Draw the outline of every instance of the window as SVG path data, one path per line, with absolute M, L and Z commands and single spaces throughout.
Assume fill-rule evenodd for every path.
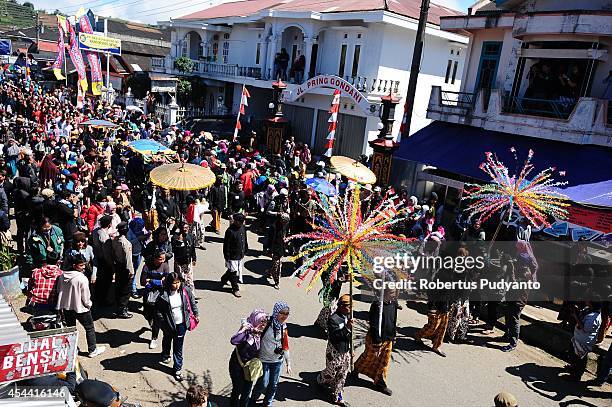
M 180 52 L 180 56 L 186 56 L 188 55 L 187 50 L 187 46 L 188 40 L 186 39 L 182 41 L 181 46 Z
M 223 37 L 225 38 L 223 39 L 227 39 L 225 40 L 229 39 L 230 35 L 229 33 L 225 33 Z
M 344 39 L 347 39 L 348 38 L 348 34 L 346 33 L 344 33 Z
M 357 36 L 358 39 L 361 39 L 362 38 L 362 34 L 360 33 L 358 33 Z
M 453 60 L 449 59 L 447 65 L 445 79 L 444 83 L 449 83 L 449 81 Z
M 455 82 L 458 65 L 458 61 L 454 61 L 453 69 L 452 73 L 451 84 L 454 84 Z
M 257 43 L 256 48 L 255 64 L 258 65 L 260 64 L 260 59 L 261 47 L 261 43 Z
M 225 65 L 226 64 L 228 63 L 229 49 L 229 43 L 230 42 L 227 41 L 223 42 L 222 57 L 222 61 Z
M 452 48 L 450 51 L 451 56 L 452 55 L 454 55 L 454 51 Z
M 217 62 L 218 60 L 219 42 L 214 42 L 212 46 L 212 58 L 214 62 Z
M 360 52 L 361 45 L 355 45 L 354 47 L 354 51 L 352 69 L 351 74 L 352 78 L 357 76 L 359 64 Z
M 341 48 L 340 62 L 339 66 L 338 75 L 340 77 L 344 77 L 345 66 L 346 62 L 347 44 L 343 44 Z

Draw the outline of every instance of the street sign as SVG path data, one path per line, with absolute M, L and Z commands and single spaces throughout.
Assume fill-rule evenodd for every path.
M 12 52 L 12 43 L 10 39 L 0 39 L 0 56 L 10 56 Z
M 109 53 L 113 55 L 121 55 L 121 40 L 100 35 L 84 33 L 79 33 L 78 41 L 79 43 L 79 48 L 82 50 L 97 52 Z
M 78 335 L 76 328 L 67 328 L 54 330 L 30 333 L 30 340 L 25 342 L 0 346 L 0 384 L 31 378 L 51 375 L 63 372 L 74 371 L 74 366 L 77 349 Z

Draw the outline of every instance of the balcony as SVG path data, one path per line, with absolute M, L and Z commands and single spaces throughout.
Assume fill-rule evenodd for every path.
M 612 110 L 607 100 L 588 97 L 582 97 L 574 105 L 555 101 L 523 98 L 505 99 L 498 89 L 482 90 L 476 94 L 472 93 L 443 91 L 440 86 L 432 86 L 427 115 L 428 119 L 437 120 L 473 126 L 513 134 L 549 139 L 578 144 L 591 144 L 612 147 Z
M 264 71 L 258 67 L 245 67 L 237 65 L 216 63 L 197 60 L 192 59 L 194 68 L 191 74 L 205 77 L 211 79 L 240 82 L 248 85 L 269 88 L 271 87 L 271 82 L 275 80 L 270 69 Z M 392 92 L 396 94 L 400 92 L 400 81 L 378 78 L 370 78 L 363 76 L 358 76 L 352 77 L 346 76 L 344 79 L 360 91 L 367 95 L 384 95 Z M 181 72 L 174 68 L 174 58 L 170 57 L 163 58 L 155 57 L 151 57 L 151 63 L 153 71 L 177 75 L 184 75 L 185 73 Z M 290 80 L 286 82 L 290 88 L 300 85 Z

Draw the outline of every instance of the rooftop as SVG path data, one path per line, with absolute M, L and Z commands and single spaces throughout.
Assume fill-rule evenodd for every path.
M 325 0 L 246 0 L 237 2 L 226 3 L 177 18 L 173 20 L 202 20 L 232 17 L 245 17 L 265 10 L 283 12 L 309 12 L 327 14 L 345 12 L 386 11 L 411 18 L 418 19 L 420 10 L 420 0 L 337 0 L 333 2 Z M 430 2 L 428 22 L 439 26 L 441 16 L 454 16 L 463 15 L 459 11 Z

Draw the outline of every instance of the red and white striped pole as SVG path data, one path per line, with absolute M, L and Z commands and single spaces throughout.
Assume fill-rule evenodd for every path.
M 250 96 L 250 94 L 247 89 L 245 85 L 243 83 L 243 87 L 241 95 L 241 99 L 240 108 L 238 113 L 237 118 L 234 134 L 233 141 L 236 141 L 238 138 L 238 133 L 241 128 L 240 117 L 245 114 L 245 107 L 248 106 L 248 99 Z
M 334 92 L 331 107 L 329 111 L 330 115 L 329 121 L 329 132 L 326 143 L 325 147 L 326 151 L 325 151 L 324 155 L 329 158 L 332 156 L 333 146 L 334 146 L 335 134 L 337 126 L 337 122 L 340 103 L 340 97 L 341 91 L 337 89 Z

